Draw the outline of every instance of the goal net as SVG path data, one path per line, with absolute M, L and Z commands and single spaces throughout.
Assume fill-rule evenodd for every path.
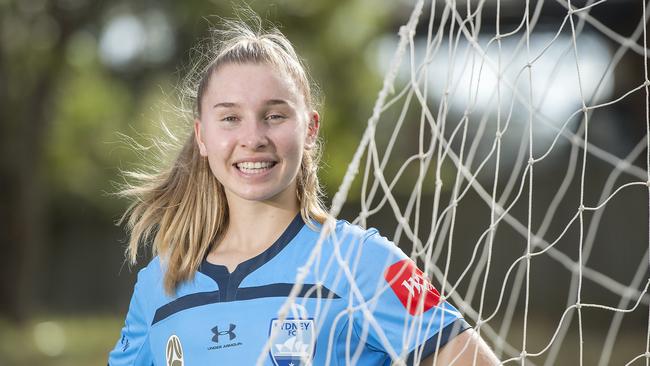
M 331 214 L 365 227 L 376 227 L 414 260 L 444 297 L 458 308 L 472 327 L 491 345 L 504 364 L 539 365 L 648 365 L 650 354 L 648 278 L 648 209 L 650 178 L 648 174 L 648 92 L 647 5 L 643 0 L 449 1 L 416 2 L 408 20 L 395 37 L 378 42 L 378 66 L 385 71 L 384 82 L 358 146 L 332 203 Z M 302 298 L 291 296 L 280 315 L 286 317 Z M 404 339 L 416 336 L 415 324 L 404 324 Z M 299 270 L 298 283 L 312 268 L 313 260 Z M 624 20 L 611 21 L 622 8 L 630 12 Z M 351 193 L 360 198 L 358 204 L 346 202 Z M 351 349 L 346 364 L 357 362 Z M 401 350 L 395 350 L 395 364 L 400 364 Z M 312 257 L 317 258 L 323 246 L 317 245 Z M 267 357 L 272 341 L 259 357 Z

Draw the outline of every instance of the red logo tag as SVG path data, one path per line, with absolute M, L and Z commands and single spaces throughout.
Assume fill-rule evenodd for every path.
M 405 259 L 395 263 L 386 269 L 384 275 L 385 279 L 390 285 L 393 291 L 398 298 L 411 315 L 416 315 L 427 311 L 433 307 L 438 305 L 440 301 L 440 294 L 417 267 L 414 262 L 409 259 Z

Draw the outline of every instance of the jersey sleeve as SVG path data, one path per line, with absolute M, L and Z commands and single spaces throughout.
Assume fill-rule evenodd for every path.
M 470 328 L 456 309 L 446 301 L 441 300 L 439 292 L 410 258 L 394 244 L 378 234 L 375 228 L 367 231 L 359 248 L 356 263 L 352 263 L 357 290 L 362 295 L 364 304 L 360 302 L 353 316 L 353 325 L 358 337 L 365 339 L 366 345 L 376 351 L 384 352 L 393 357 L 406 358 L 410 366 L 414 359 L 421 359 L 433 353 L 462 331 Z
M 120 366 L 124 365 L 141 366 L 146 366 L 153 365 L 153 359 L 150 351 L 149 342 L 150 317 L 147 311 L 146 296 L 145 292 L 146 288 L 144 276 L 145 268 L 139 272 L 138 277 L 130 303 L 129 308 L 120 337 L 112 351 L 109 353 L 108 366 Z

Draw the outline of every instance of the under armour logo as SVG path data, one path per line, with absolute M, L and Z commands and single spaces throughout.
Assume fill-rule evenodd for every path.
M 212 341 L 218 343 L 219 341 L 219 336 L 222 335 L 229 335 L 229 340 L 232 340 L 236 338 L 236 334 L 234 332 L 235 327 L 236 329 L 236 324 L 230 324 L 229 326 L 229 330 L 225 331 L 219 331 L 218 325 L 211 329 L 214 335 L 212 338 Z
M 433 285 L 421 277 L 416 275 L 412 275 L 408 280 L 404 280 L 401 285 L 407 289 L 412 297 L 415 296 L 415 293 L 419 294 L 425 291 L 432 291 L 435 289 Z

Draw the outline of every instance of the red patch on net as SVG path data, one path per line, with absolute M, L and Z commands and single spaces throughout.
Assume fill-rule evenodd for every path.
M 403 305 L 411 315 L 417 315 L 427 311 L 433 307 L 438 305 L 440 301 L 440 295 L 437 289 L 434 287 L 417 267 L 413 261 L 409 259 L 405 259 L 395 263 L 386 269 L 384 275 L 385 279 L 390 285 L 393 291 Z

